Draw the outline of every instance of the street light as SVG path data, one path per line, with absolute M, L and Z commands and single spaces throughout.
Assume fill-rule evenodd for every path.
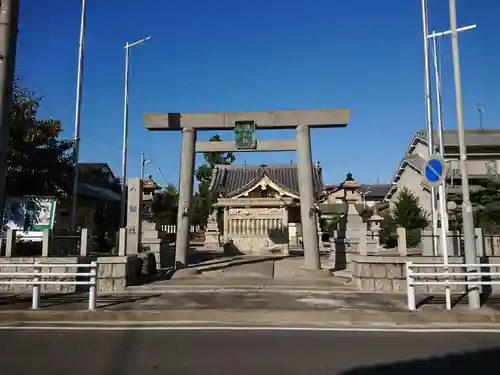
M 445 155 L 443 133 L 444 133 L 442 117 L 441 92 L 441 82 L 439 68 L 438 54 L 436 44 L 436 38 L 444 36 L 451 35 L 452 31 L 450 30 L 440 32 L 434 32 L 427 37 L 428 39 L 432 39 L 432 46 L 436 92 L 436 106 L 438 126 L 438 133 L 439 151 L 443 159 Z M 446 235 L 448 228 L 448 218 L 446 202 L 446 183 L 445 181 L 439 186 L 438 191 L 440 203 L 439 207 L 441 220 L 441 235 Z M 460 32 L 471 30 L 476 28 L 476 24 L 467 26 L 456 29 Z M 444 252 L 446 249 L 446 245 L 444 242 L 442 245 Z
M 151 37 L 149 36 L 131 43 L 126 43 L 124 47 L 125 53 L 125 68 L 124 91 L 124 106 L 123 129 L 122 154 L 122 180 L 121 213 L 121 227 L 124 228 L 126 227 L 125 215 L 126 211 L 126 195 L 127 191 L 126 186 L 127 175 L 126 177 L 127 167 L 127 150 L 128 128 L 128 90 L 129 70 L 130 48 L 138 45 L 151 39 Z
M 150 161 L 150 160 L 146 158 L 145 154 L 143 153 L 141 153 L 141 163 L 140 176 L 141 180 L 144 179 L 145 165 L 151 162 Z

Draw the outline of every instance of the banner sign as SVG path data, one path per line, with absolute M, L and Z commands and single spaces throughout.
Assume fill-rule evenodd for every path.
M 52 230 L 55 222 L 56 200 L 54 197 L 10 197 L 6 199 L 4 219 L 4 230 L 10 229 L 18 231 L 18 236 L 23 237 L 37 237 L 41 235 L 33 232 L 40 232 L 46 230 Z

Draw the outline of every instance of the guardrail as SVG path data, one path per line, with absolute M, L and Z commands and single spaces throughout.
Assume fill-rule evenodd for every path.
M 88 310 L 96 310 L 96 301 L 97 293 L 96 289 L 97 283 L 97 271 L 98 263 L 94 261 L 89 264 L 48 264 L 44 263 L 16 264 L 1 263 L 1 268 L 14 268 L 21 267 L 32 268 L 32 272 L 0 272 L 0 284 L 9 285 L 32 285 L 32 309 L 38 309 L 40 304 L 40 285 L 89 285 L 89 291 Z M 55 267 L 82 268 L 88 268 L 90 272 L 42 272 L 43 269 Z M 88 277 L 88 281 L 66 280 L 46 280 L 60 277 Z M 14 278 L 17 280 L 2 280 L 7 277 Z
M 446 309 L 451 311 L 451 298 L 450 285 L 460 285 L 475 286 L 500 284 L 500 280 L 491 280 L 485 281 L 480 279 L 484 276 L 489 277 L 500 277 L 500 272 L 491 272 L 492 268 L 500 268 L 500 264 L 418 264 L 411 262 L 406 262 L 406 273 L 407 295 L 408 309 L 413 311 L 416 310 L 416 305 L 415 286 L 424 285 L 441 285 L 445 287 L 446 301 Z M 448 271 L 449 268 L 481 269 L 488 268 L 490 271 L 486 272 L 466 271 Z M 443 269 L 443 272 L 414 272 L 419 268 L 432 268 Z M 443 278 L 439 280 L 421 280 L 426 277 Z M 457 281 L 457 277 L 464 278 Z

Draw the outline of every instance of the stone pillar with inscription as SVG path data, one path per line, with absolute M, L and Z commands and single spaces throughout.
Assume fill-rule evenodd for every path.
M 128 196 L 127 205 L 128 203 L 126 221 L 127 225 L 126 232 L 126 254 L 135 254 L 140 252 L 142 229 L 142 214 L 141 210 L 142 206 L 142 191 L 141 180 L 137 178 L 128 179 Z

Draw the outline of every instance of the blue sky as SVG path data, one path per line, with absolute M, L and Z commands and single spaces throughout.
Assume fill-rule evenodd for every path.
M 350 170 L 361 183 L 389 182 L 414 132 L 425 127 L 423 52 L 420 0 L 255 0 L 251 1 L 223 0 L 88 0 L 81 133 L 81 161 L 105 161 L 120 176 L 123 106 L 124 44 L 151 34 L 151 41 L 131 49 L 128 176 L 138 176 L 141 151 L 153 161 L 146 168 L 160 183 L 165 182 L 157 167 L 162 169 L 166 181 L 178 183 L 180 135 L 174 132 L 147 133 L 142 122 L 143 113 L 162 112 L 256 111 L 261 110 L 352 108 L 352 120 L 347 129 L 316 129 L 312 131 L 313 159 L 322 162 L 325 182 L 334 184 L 341 181 Z M 40 116 L 60 119 L 65 129 L 64 136 L 70 138 L 73 134 L 80 10 L 81 0 L 22 0 L 17 71 L 24 84 L 44 96 Z M 484 128 L 496 128 L 500 114 L 500 58 L 498 21 L 500 14 L 500 2 L 493 0 L 457 0 L 458 25 L 479 24 L 477 29 L 459 34 L 464 99 L 465 124 L 467 128 L 478 128 L 477 102 L 484 106 Z M 448 130 L 457 127 L 450 38 L 441 39 L 444 124 Z M 296 158 L 292 152 L 275 153 L 238 153 L 237 162 L 251 164 L 288 163 Z M 449 30 L 448 0 L 429 0 L 430 30 Z M 290 139 L 295 135 L 290 131 L 258 131 L 258 139 Z M 222 139 L 232 140 L 232 133 L 221 132 Z M 207 140 L 213 133 L 203 132 L 198 139 Z

